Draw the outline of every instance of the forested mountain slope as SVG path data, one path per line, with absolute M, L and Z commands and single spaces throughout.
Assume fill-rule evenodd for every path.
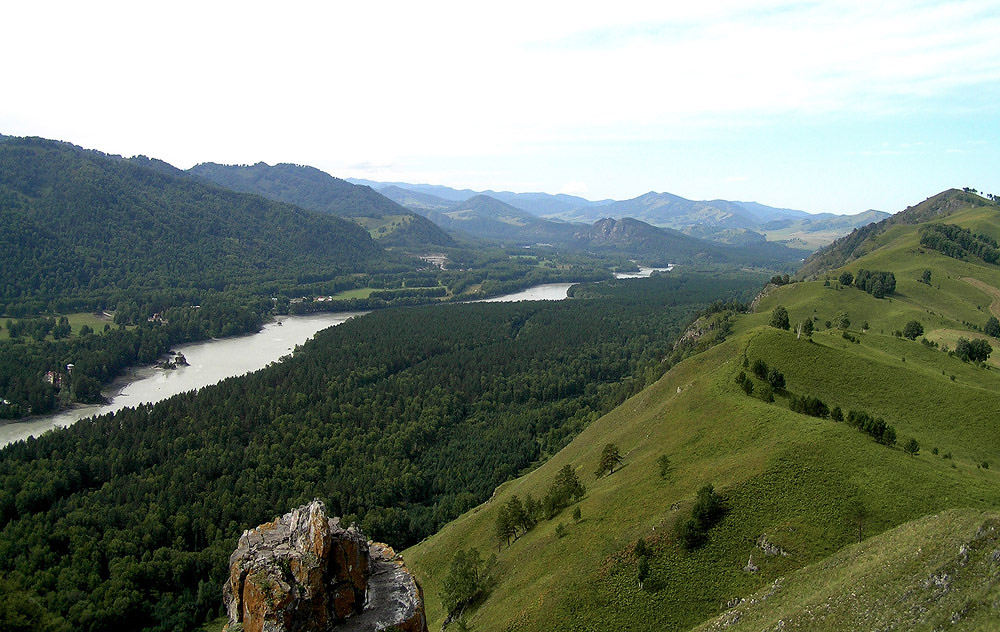
M 349 183 L 312 167 L 288 164 L 268 165 L 264 163 L 243 166 L 202 163 L 189 170 L 193 174 L 236 191 L 259 194 L 272 199 L 350 219 L 369 229 L 372 236 L 383 245 L 416 247 L 439 246 L 455 246 L 454 241 L 441 229 L 425 218 L 403 207 L 368 187 Z
M 941 620 L 976 629 L 1000 616 L 996 606 L 997 574 L 977 571 L 974 581 L 955 580 L 947 597 L 919 598 L 922 610 L 910 611 L 911 602 L 880 599 L 879 585 L 894 590 L 917 577 L 908 563 L 927 537 L 930 556 L 936 526 L 916 522 L 907 532 L 913 539 L 886 549 L 873 545 L 835 556 L 843 547 L 937 512 L 961 508 L 994 510 L 1000 503 L 1000 434 L 995 412 L 1000 406 L 1000 372 L 995 357 L 980 363 L 965 353 L 977 338 L 999 348 L 988 319 L 1000 309 L 1000 268 L 967 250 L 961 259 L 930 247 L 926 235 L 941 233 L 923 224 L 896 224 L 859 247 L 865 254 L 813 281 L 770 287 L 753 314 L 737 316 L 725 341 L 674 366 L 663 378 L 590 426 L 562 451 L 536 470 L 500 487 L 492 498 L 403 554 L 424 587 L 432 627 L 444 621 L 449 605 L 477 630 L 687 629 L 720 615 L 739 618 L 741 600 L 755 608 L 749 621 L 776 622 L 760 599 L 780 588 L 783 609 L 797 614 L 800 629 L 841 629 L 851 613 L 815 618 L 814 583 L 879 567 L 878 585 L 851 586 L 872 610 L 859 621 L 895 621 L 930 630 Z M 951 213 L 932 222 L 967 229 L 982 244 L 1000 238 L 1000 208 L 956 201 Z M 482 559 L 498 554 L 481 592 L 464 592 L 466 605 L 455 607 L 454 560 L 467 561 L 474 546 Z M 587 488 L 581 498 L 507 528 L 514 508 L 558 492 L 569 471 Z M 891 272 L 894 288 L 877 299 L 867 279 L 888 279 Z M 692 338 L 719 330 L 719 321 L 706 320 L 690 330 Z M 601 463 L 611 444 L 621 459 L 611 473 Z M 818 581 L 794 572 L 809 565 L 828 574 Z M 927 559 L 928 573 L 947 566 L 947 559 Z
M 29 138 L 9 138 L 0 143 L 0 246 L 0 311 L 9 311 L 11 304 L 28 305 L 28 313 L 51 309 L 86 309 L 115 304 L 111 297 L 134 296 L 138 293 L 245 288 L 290 287 L 305 279 L 324 279 L 378 265 L 386 256 L 363 229 L 342 219 L 241 193 L 169 173 L 168 169 L 131 162 L 58 142 Z

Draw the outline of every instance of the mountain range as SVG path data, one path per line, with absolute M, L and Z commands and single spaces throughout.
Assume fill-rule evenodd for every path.
M 453 208 L 455 203 L 484 195 L 541 218 L 566 222 L 590 224 L 604 218 L 620 219 L 630 217 L 658 227 L 675 229 L 690 235 L 725 243 L 746 243 L 768 238 L 793 247 L 815 249 L 856 228 L 888 217 L 888 213 L 871 210 L 852 215 L 838 215 L 830 213 L 811 214 L 805 211 L 773 207 L 755 202 L 736 202 L 724 200 L 694 201 L 669 193 L 650 192 L 635 198 L 618 201 L 610 200 L 592 201 L 579 197 L 562 194 L 528 193 L 458 190 L 438 185 L 417 185 L 399 182 L 383 183 L 367 180 L 347 180 L 369 186 L 404 206 L 424 215 Z

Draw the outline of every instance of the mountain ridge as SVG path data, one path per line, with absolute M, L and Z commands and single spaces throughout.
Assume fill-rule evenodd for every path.
M 187 171 L 196 176 L 237 191 L 259 194 L 269 198 L 352 220 L 368 228 L 375 239 L 387 245 L 418 247 L 429 246 L 455 246 L 454 240 L 431 222 L 380 194 L 369 187 L 352 184 L 313 167 L 283 163 L 272 166 L 259 162 L 250 166 L 221 165 L 214 163 L 200 163 Z
M 745 239 L 732 232 L 759 233 L 774 241 L 785 242 L 794 247 L 823 245 L 854 228 L 888 217 L 886 212 L 871 210 L 851 215 L 824 213 L 814 214 L 799 210 L 773 207 L 757 202 L 743 202 L 723 200 L 693 201 L 671 193 L 651 191 L 631 199 L 593 201 L 563 194 L 529 193 L 460 190 L 440 185 L 416 185 L 402 182 L 382 183 L 370 180 L 347 179 L 352 182 L 367 184 L 414 210 L 419 207 L 437 210 L 477 195 L 487 195 L 543 218 L 589 224 L 606 217 L 618 219 L 631 217 L 659 227 L 675 229 L 690 235 L 726 243 L 735 243 Z

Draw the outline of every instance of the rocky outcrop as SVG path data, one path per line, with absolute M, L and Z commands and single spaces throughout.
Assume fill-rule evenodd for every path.
M 421 589 L 396 554 L 386 545 L 370 542 L 354 526 L 344 529 L 337 518 L 328 518 L 322 501 L 313 502 L 243 534 L 230 560 L 230 576 L 223 589 L 224 600 L 229 616 L 228 631 L 263 632 L 322 632 L 335 631 L 368 632 L 392 627 L 407 632 L 427 632 Z

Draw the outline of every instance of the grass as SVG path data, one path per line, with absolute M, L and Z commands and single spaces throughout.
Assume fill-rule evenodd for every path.
M 880 445 L 846 425 L 790 413 L 780 400 L 772 405 L 744 395 L 733 382 L 742 348 L 784 341 L 773 349 L 779 359 L 809 346 L 782 332 L 755 329 L 673 369 L 663 380 L 589 427 L 569 446 L 533 473 L 501 487 L 492 503 L 504 502 L 512 494 L 541 496 L 558 467 L 571 462 L 590 489 L 580 505 L 584 520 L 569 526 L 569 535 L 560 539 L 554 533 L 557 523 L 568 521 L 569 508 L 554 520 L 544 522 L 499 555 L 502 580 L 488 601 L 467 619 L 478 629 L 587 629 L 623 628 L 642 629 L 687 628 L 717 613 L 733 596 L 746 595 L 792 570 L 825 557 L 854 540 L 848 507 L 856 497 L 877 510 L 865 532 L 875 533 L 949 506 L 994 506 L 1000 499 L 995 472 L 975 469 L 973 460 L 996 449 L 992 444 L 978 447 L 972 438 L 949 443 L 934 421 L 905 427 L 918 434 L 925 446 L 935 441 L 956 454 L 952 461 L 924 454 L 914 458 Z M 472 545 L 490 549 L 493 515 L 489 503 L 467 514 L 405 555 L 424 587 L 432 627 L 443 619 L 437 594 L 451 551 Z M 703 549 L 688 555 L 677 546 L 670 533 L 674 521 L 689 509 L 698 487 L 712 481 L 726 498 L 730 510 Z M 649 582 L 656 590 L 640 592 L 629 548 L 639 536 L 651 541 L 655 553 Z M 791 557 L 756 561 L 762 569 L 756 575 L 742 572 L 759 536 L 764 534 L 792 553 Z M 610 476 L 594 480 L 592 472 L 605 442 L 617 442 L 626 458 L 625 467 Z M 776 362 L 785 372 L 791 388 L 803 383 L 816 358 L 804 358 L 801 364 Z M 667 453 L 675 465 L 668 481 L 660 480 L 655 459 Z M 844 383 L 837 392 L 861 396 L 865 385 Z M 827 350 L 863 367 L 866 363 L 850 354 Z
M 93 331 L 99 334 L 103 332 L 105 324 L 110 323 L 114 326 L 113 321 L 106 317 L 89 312 L 65 314 L 69 321 L 74 335 L 78 335 L 82 326 L 87 325 L 91 327 Z M 6 327 L 6 319 L 0 320 L 0 340 L 5 340 L 9 339 L 9 333 Z M 58 314 L 53 317 L 57 319 L 63 314 Z M 48 335 L 47 340 L 53 340 L 52 336 Z
M 782 629 L 787 630 L 855 630 L 884 629 L 931 630 L 955 627 L 959 622 L 965 630 L 994 630 L 999 613 L 1000 587 L 992 558 L 1000 532 L 1000 514 L 965 509 L 948 511 L 915 520 L 862 543 L 847 547 L 829 558 L 811 565 L 782 578 L 698 629 L 702 631 Z
M 561 466 L 571 464 L 589 489 L 579 505 L 583 520 L 572 521 L 569 508 L 498 551 L 498 583 L 488 598 L 464 618 L 475 630 L 687 629 L 728 611 L 731 601 L 766 593 L 778 578 L 801 630 L 817 623 L 811 599 L 853 572 L 883 583 L 898 575 L 897 587 L 912 579 L 902 543 L 879 557 L 879 543 L 905 542 L 911 552 L 937 533 L 922 517 L 962 508 L 948 527 L 965 534 L 966 518 L 1000 505 L 1000 472 L 976 466 L 1000 453 L 994 413 L 1000 408 L 1000 372 L 977 367 L 929 347 L 894 335 L 908 320 L 919 319 L 927 330 L 972 334 L 967 323 L 984 324 L 992 297 L 960 278 L 971 277 L 1000 288 L 1000 268 L 950 259 L 920 248 L 915 227 L 901 225 L 880 236 L 878 248 L 845 269 L 893 270 L 898 292 L 885 300 L 823 280 L 780 287 L 761 302 L 758 313 L 739 318 L 727 342 L 676 365 L 659 381 L 585 429 L 572 443 L 537 469 L 498 488 L 492 500 L 467 513 L 403 554 L 424 589 L 430 627 L 437 630 L 444 618 L 438 593 L 454 551 L 476 545 L 484 554 L 498 549 L 492 535 L 497 506 L 514 495 L 541 497 Z M 785 373 L 789 393 L 816 395 L 828 403 L 885 417 L 897 430 L 900 443 L 913 436 L 923 448 L 917 457 L 879 444 L 847 424 L 795 414 L 788 409 L 788 393 L 778 393 L 774 404 L 746 396 L 734 382 L 744 358 L 761 358 Z M 709 482 L 724 496 L 728 511 L 703 548 L 688 554 L 672 535 L 673 523 L 689 514 L 697 489 Z M 811 341 L 767 326 L 772 308 L 780 304 L 788 309 L 792 323 L 815 316 L 821 326 Z M 625 458 L 624 466 L 611 475 L 596 479 L 593 473 L 605 443 L 616 442 Z M 632 546 L 640 536 L 649 541 L 653 560 L 644 591 L 639 588 Z M 841 311 L 849 312 L 855 344 L 821 325 Z M 858 562 L 840 578 L 807 574 L 829 562 L 840 569 L 839 555 Z M 949 217 L 948 222 L 976 221 L 1000 233 L 1000 223 L 976 209 Z M 882 536 L 856 546 L 857 526 L 850 516 L 857 501 L 868 509 L 863 536 Z M 869 629 L 851 623 L 858 609 L 826 613 L 835 629 Z M 763 534 L 789 555 L 768 557 L 756 544 Z M 665 453 L 674 465 L 667 480 L 661 480 L 656 459 Z M 756 629 L 775 627 L 767 606 Z M 933 270 L 930 286 L 917 281 L 924 269 Z M 554 532 L 564 522 L 569 533 L 560 539 Z M 752 554 L 757 573 L 743 571 Z M 996 600 L 995 586 L 984 593 Z
M 333 296 L 334 299 L 350 299 L 354 298 L 361 299 L 366 299 L 374 292 L 378 290 L 375 288 L 369 288 L 356 288 L 348 290 L 345 290 L 334 295 Z

